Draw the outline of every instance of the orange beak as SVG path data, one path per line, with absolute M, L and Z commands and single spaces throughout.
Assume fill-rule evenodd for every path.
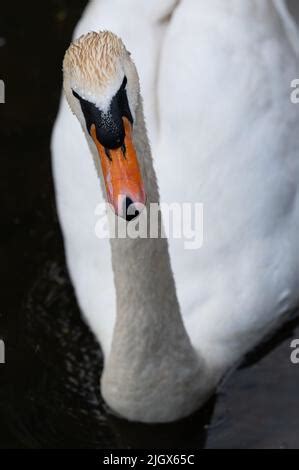
M 105 184 L 108 202 L 112 205 L 116 214 L 128 220 L 135 218 L 139 213 L 146 202 L 146 197 L 142 178 L 137 156 L 132 137 L 132 126 L 130 122 L 127 118 L 123 118 L 125 133 L 125 138 L 124 145 L 116 149 L 105 149 L 103 145 L 98 141 L 96 133 L 96 126 L 92 124 L 90 131 L 93 140 L 97 148 L 101 164 L 102 171 Z

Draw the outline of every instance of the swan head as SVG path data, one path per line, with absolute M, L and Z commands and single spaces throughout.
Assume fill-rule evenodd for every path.
M 116 214 L 128 220 L 132 219 L 138 214 L 146 199 L 144 186 L 133 136 L 133 128 L 135 120 L 135 113 L 139 96 L 139 79 L 134 63 L 120 38 L 110 32 L 105 31 L 100 33 L 92 32 L 82 36 L 71 44 L 65 55 L 63 65 L 63 86 L 66 97 L 71 109 L 80 122 L 90 144 L 96 150 L 96 154 L 100 164 L 108 202 L 112 205 Z

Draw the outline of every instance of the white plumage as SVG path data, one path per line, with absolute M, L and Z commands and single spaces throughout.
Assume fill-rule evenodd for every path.
M 298 255 L 299 205 L 299 108 L 290 101 L 290 83 L 298 75 L 298 49 L 294 38 L 298 32 L 282 1 L 236 0 L 188 0 L 161 2 L 104 0 L 90 3 L 75 32 L 75 37 L 92 30 L 109 29 L 120 36 L 130 51 L 139 71 L 145 110 L 162 202 L 201 202 L 204 206 L 204 242 L 200 250 L 185 250 L 182 240 L 169 239 L 170 254 L 182 316 L 192 343 L 209 374 L 217 379 L 269 332 L 287 318 L 288 313 L 295 309 L 299 299 L 299 259 Z M 116 303 L 109 241 L 96 238 L 94 231 L 97 220 L 95 209 L 103 198 L 88 146 L 79 124 L 63 98 L 53 134 L 53 164 L 58 210 L 63 231 L 68 265 L 82 312 L 102 346 L 106 360 L 109 356 L 116 309 Z M 147 413 L 145 399 L 144 416 L 123 411 L 130 419 L 157 420 Z M 186 413 L 184 407 L 166 415 L 160 420 L 172 420 Z M 169 335 L 174 325 L 168 323 Z

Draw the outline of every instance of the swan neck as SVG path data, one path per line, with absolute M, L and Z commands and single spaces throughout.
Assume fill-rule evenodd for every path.
M 187 415 L 197 407 L 202 385 L 201 364 L 191 344 L 183 323 L 176 294 L 175 284 L 169 257 L 167 239 L 161 238 L 111 239 L 112 261 L 117 301 L 117 312 L 110 354 L 106 360 L 102 377 L 102 395 L 113 410 L 132 420 L 149 422 L 170 421 Z M 145 181 L 148 202 L 159 202 L 158 190 L 143 117 L 141 102 L 137 111 L 135 127 L 135 143 Z
M 174 278 L 171 267 L 167 239 L 160 236 L 156 238 L 111 238 L 112 260 L 117 301 L 117 318 L 114 334 L 115 338 L 112 347 L 117 348 L 124 341 L 119 341 L 119 337 L 127 336 L 127 342 L 130 348 L 136 350 L 156 347 L 158 351 L 167 343 L 169 348 L 173 341 L 173 347 L 177 347 L 177 341 L 190 342 L 184 327 L 177 298 Z M 137 108 L 134 139 L 145 183 L 147 198 L 146 211 L 139 216 L 147 219 L 147 226 L 150 227 L 149 212 L 149 205 L 159 203 L 159 196 L 152 158 L 144 121 L 141 100 Z M 157 234 L 163 233 L 161 217 L 157 221 Z

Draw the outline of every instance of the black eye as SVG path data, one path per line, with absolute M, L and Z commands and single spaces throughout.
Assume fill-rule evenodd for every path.
M 114 110 L 117 105 L 118 111 L 122 117 L 127 117 L 129 121 L 133 124 L 133 118 L 130 109 L 128 101 L 127 92 L 125 88 L 127 83 L 127 77 L 125 76 L 124 78 L 121 86 L 117 93 L 112 100 L 111 105 L 111 110 Z
M 72 92 L 75 98 L 76 97 L 79 101 L 81 98 L 73 89 L 72 91 Z
M 129 105 L 126 90 L 127 78 L 125 75 L 123 81 L 118 91 L 112 99 L 108 110 L 104 112 L 102 111 L 94 104 L 81 97 L 79 94 L 72 90 L 74 97 L 79 100 L 85 119 L 87 129 L 90 134 L 91 130 L 91 126 L 95 124 L 97 137 L 99 141 L 105 148 L 110 149 L 117 148 L 123 146 L 125 137 L 125 133 L 123 121 L 123 117 L 126 117 L 133 125 L 133 119 Z
M 120 89 L 125 89 L 127 82 L 127 78 L 125 75 L 121 86 Z

